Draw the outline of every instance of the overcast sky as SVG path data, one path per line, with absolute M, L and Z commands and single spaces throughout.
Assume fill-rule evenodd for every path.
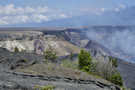
M 118 11 L 122 8 L 130 7 L 135 5 L 135 0 L 0 0 L 0 25 L 8 25 L 26 23 L 24 24 L 31 23 L 39 23 L 46 22 L 59 19 L 68 18 L 75 16 L 76 16 L 86 13 L 84 14 L 90 13 L 99 14 L 104 12 L 107 10 L 113 10 Z

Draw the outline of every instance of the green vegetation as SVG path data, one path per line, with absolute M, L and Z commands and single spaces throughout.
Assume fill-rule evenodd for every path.
M 116 69 L 116 67 L 118 67 L 117 61 L 118 60 L 111 57 L 109 57 L 110 61 L 109 62 L 102 60 L 95 62 L 93 62 L 93 60 L 89 52 L 85 51 L 86 50 L 81 50 L 79 55 L 78 56 L 79 69 L 94 75 L 98 75 L 98 76 L 103 78 L 109 81 L 110 81 L 115 84 L 121 86 L 123 85 L 123 81 L 121 76 Z
M 45 59 L 46 60 L 48 61 L 46 62 L 50 61 L 55 62 L 55 61 L 57 58 L 56 52 L 50 45 L 49 48 L 48 47 L 44 53 Z
M 114 67 L 118 67 L 117 59 L 110 56 L 109 59 L 112 64 Z
M 78 69 L 78 62 L 76 61 L 64 60 L 61 62 L 61 66 L 68 68 L 77 69 Z
M 110 81 L 115 84 L 121 86 L 123 86 L 123 81 L 121 76 L 120 73 L 116 72 L 118 73 L 115 73 L 111 76 Z
M 35 85 L 34 90 L 54 90 L 55 87 L 51 85 L 46 85 L 48 86 L 36 86 Z
M 130 88 L 126 88 L 122 86 L 121 85 L 121 90 L 132 90 Z
M 14 53 L 15 51 L 16 53 L 20 51 L 19 50 L 16 46 L 14 49 Z
M 84 50 L 81 50 L 79 56 L 78 54 L 79 65 L 79 69 L 83 70 L 87 72 L 89 72 L 91 68 L 92 60 L 90 53 Z
M 20 60 L 25 63 L 28 62 L 28 61 L 29 60 L 25 59 Z
M 71 61 L 73 58 L 73 52 L 70 52 L 70 56 L 69 57 Z
M 90 52 L 89 52 L 85 50 L 80 50 L 80 52 L 78 56 L 78 60 L 77 62 L 69 60 L 65 60 L 64 59 L 61 63 L 62 68 L 67 67 L 65 68 L 78 69 L 79 67 L 79 70 L 83 71 L 95 76 L 103 78 L 117 85 L 122 86 L 123 86 L 123 82 L 122 78 L 120 74 L 116 69 L 116 67 L 118 67 L 117 59 L 113 58 L 114 57 L 109 57 L 109 61 L 105 60 L 102 60 L 102 57 L 101 60 L 94 60 L 91 55 Z M 45 53 L 45 59 L 51 61 L 51 62 L 55 62 L 56 58 L 57 58 L 55 50 L 50 46 L 49 47 L 45 52 L 44 55 Z M 72 54 L 71 52 L 70 57 L 69 59 L 72 59 L 73 53 Z M 53 68 L 49 68 L 47 69 L 52 69 L 53 71 Z

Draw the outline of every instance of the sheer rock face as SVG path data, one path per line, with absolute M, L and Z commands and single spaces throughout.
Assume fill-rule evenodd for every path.
M 19 40 L 21 41 L 17 40 L 14 40 L 12 41 L 6 40 L 8 41 L 0 41 L 0 47 L 5 48 L 10 51 L 13 52 L 15 51 L 15 47 L 16 49 L 17 47 L 20 52 L 24 51 L 31 52 L 34 50 L 33 41 L 21 40 L 23 41 Z
M 42 37 L 43 33 L 38 31 L 0 31 L 0 47 L 5 48 L 10 51 L 13 52 L 15 51 L 13 50 L 17 47 L 20 52 L 22 51 L 33 52 L 34 50 L 34 46 L 33 44 L 35 39 L 38 39 L 41 35 Z
M 84 47 L 89 50 L 91 52 L 92 56 L 97 58 L 97 60 L 99 56 L 100 57 L 111 56 L 111 52 L 106 48 L 96 42 L 95 42 L 91 40 L 89 40 L 88 44 Z
M 50 31 L 52 32 L 48 31 L 43 32 L 37 31 L 39 32 L 33 31 L 12 31 L 14 32 L 10 31 L 9 32 L 7 31 L 3 31 L 1 32 L 0 33 L 0 39 L 3 39 L 0 42 L 0 47 L 5 48 L 10 51 L 13 52 L 14 52 L 14 51 L 16 47 L 20 50 L 19 51 L 34 53 L 33 52 L 37 54 L 43 54 L 44 52 L 48 47 L 48 46 L 52 46 L 57 52 L 58 56 L 61 56 L 68 55 L 72 52 L 77 53 L 81 50 L 80 49 L 79 47 L 74 45 L 68 41 L 70 37 L 71 36 L 68 36 L 66 31 Z M 1 36 L 4 34 L 4 37 Z M 12 38 L 13 37 L 15 38 Z
M 40 39 L 38 39 L 34 41 L 34 52 L 36 52 L 38 54 L 43 54 L 44 52 L 44 44 L 42 40 Z
M 41 35 L 43 35 L 43 33 L 38 31 L 26 31 L 28 30 L 24 31 L 20 31 L 18 30 L 16 31 L 12 30 L 14 31 L 10 30 L 6 31 L 2 30 L 4 31 L 0 31 L 0 41 L 11 40 L 11 41 L 14 40 L 29 40 L 37 38 Z

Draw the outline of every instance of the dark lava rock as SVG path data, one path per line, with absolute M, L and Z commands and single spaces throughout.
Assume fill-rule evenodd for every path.
M 22 66 L 26 66 L 31 65 L 36 63 L 40 63 L 44 61 L 44 57 L 42 55 L 38 55 L 29 53 L 21 52 L 23 53 L 13 53 L 6 50 L 7 49 L 0 48 L 0 67 L 3 67 L 0 69 L 12 69 L 12 70 L 18 67 Z
M 51 85 L 52 85 L 56 88 L 53 90 L 119 90 L 121 89 L 113 84 L 110 84 L 106 83 L 101 80 L 102 81 L 90 80 L 82 80 L 69 78 L 54 76 L 49 76 L 37 75 L 29 74 L 18 72 L 17 73 L 14 69 L 24 66 L 22 67 L 28 67 L 26 66 L 32 65 L 36 63 L 43 63 L 44 59 L 44 57 L 39 55 L 34 54 L 22 53 L 12 53 L 4 49 L 0 48 L 0 90 L 34 90 L 34 87 L 37 85 L 42 86 Z

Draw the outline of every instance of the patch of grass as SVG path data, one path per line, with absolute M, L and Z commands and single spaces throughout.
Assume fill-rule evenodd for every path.
M 121 87 L 120 86 L 121 90 L 132 90 L 130 88 L 126 88 L 122 86 Z
M 63 67 L 75 69 L 78 69 L 78 61 L 73 61 L 67 60 L 63 60 L 61 63 L 62 68 Z
M 87 72 L 88 74 L 93 76 L 97 79 L 105 79 L 99 75 L 89 72 Z
M 54 90 L 55 86 L 51 85 L 44 86 L 40 86 L 36 85 L 34 88 L 34 90 Z
M 36 75 L 52 76 L 58 76 L 62 77 L 60 76 L 70 78 L 80 79 L 87 80 L 91 79 L 91 76 L 92 78 L 95 77 L 88 74 L 89 73 L 83 72 L 77 69 L 67 68 L 67 66 L 65 66 L 57 65 L 53 63 L 50 63 L 46 64 L 37 64 L 21 69 L 16 69 L 17 72 L 21 72 L 28 73 Z

